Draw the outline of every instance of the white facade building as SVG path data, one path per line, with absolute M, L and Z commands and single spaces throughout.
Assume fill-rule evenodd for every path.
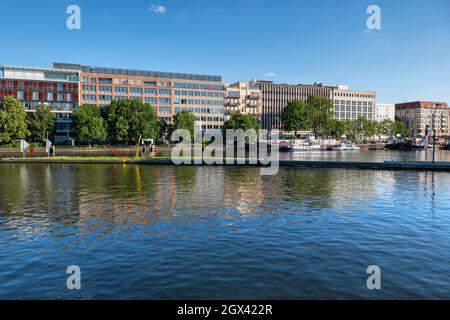
M 375 120 L 376 91 L 358 90 L 350 90 L 348 86 L 344 85 L 337 85 L 335 86 L 327 86 L 332 89 L 332 98 L 334 106 L 334 118 L 337 120 L 355 120 L 361 117 L 363 117 L 369 120 Z
M 376 103 L 376 109 L 375 120 L 379 122 L 381 122 L 387 120 L 395 121 L 395 104 L 380 103 Z

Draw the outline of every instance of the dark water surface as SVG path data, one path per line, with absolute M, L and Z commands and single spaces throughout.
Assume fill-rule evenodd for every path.
M 49 299 L 60 298 L 141 298 L 145 299 L 204 298 L 267 299 L 339 298 L 450 298 L 450 173 L 304 169 L 281 169 L 277 176 L 261 177 L 259 168 L 143 166 L 124 165 L 0 164 L 0 299 L 27 298 Z M 366 286 L 366 270 L 369 265 L 379 265 L 382 271 L 382 291 L 369 291 Z M 82 270 L 82 289 L 77 292 L 66 288 L 66 267 L 77 264 Z

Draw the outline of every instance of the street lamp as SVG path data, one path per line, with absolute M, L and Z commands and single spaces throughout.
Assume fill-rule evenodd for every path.
M 432 160 L 433 164 L 435 163 L 435 159 L 436 143 L 436 111 L 438 106 L 440 106 L 439 102 L 438 104 L 437 102 L 434 108 L 433 119 L 432 127 L 433 125 L 433 155 Z

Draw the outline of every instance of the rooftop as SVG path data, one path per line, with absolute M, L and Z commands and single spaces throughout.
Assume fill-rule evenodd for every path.
M 413 101 L 415 102 L 411 102 L 397 103 L 396 106 L 411 107 L 433 107 L 437 105 L 441 107 L 449 107 L 447 103 L 445 102 L 427 101 Z
M 64 69 L 77 70 L 86 73 L 116 75 L 134 76 L 154 78 L 185 80 L 209 81 L 212 82 L 222 82 L 222 76 L 207 75 L 195 74 L 175 73 L 167 72 L 149 71 L 128 69 L 110 68 L 99 67 L 89 66 L 85 66 L 78 64 L 74 64 L 53 62 L 54 68 L 60 69 Z
M 4 65 L 0 65 L 0 69 L 5 70 L 23 71 L 42 72 L 56 72 L 68 74 L 79 73 L 79 71 L 78 70 L 65 68 L 66 69 L 50 68 L 30 67 L 26 66 L 22 66 Z

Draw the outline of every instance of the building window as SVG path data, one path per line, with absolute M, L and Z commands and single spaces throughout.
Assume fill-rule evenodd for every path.
M 144 85 L 147 86 L 156 87 L 156 82 L 152 81 L 144 81 Z
M 100 78 L 98 79 L 99 83 L 104 84 L 112 84 L 112 78 Z
M 67 100 L 68 102 L 72 101 L 72 94 L 71 93 L 67 93 L 66 98 L 67 96 Z
M 130 89 L 130 94 L 135 95 L 142 95 L 142 88 L 137 88 L 133 87 L 131 88 Z
M 103 93 L 112 93 L 112 87 L 110 86 L 99 86 L 99 91 Z
M 171 99 L 169 98 L 160 98 L 159 100 L 159 104 L 162 105 L 170 105 L 171 103 Z
M 83 85 L 82 88 L 83 92 L 96 92 L 96 85 Z
M 99 97 L 99 101 L 102 103 L 107 103 L 112 101 L 112 96 L 108 95 L 100 95 Z
M 39 92 L 37 91 L 33 91 L 32 94 L 32 100 L 39 100 Z
M 145 97 L 144 99 L 145 103 L 151 104 L 152 105 L 156 105 L 157 103 L 157 99 L 155 98 L 151 98 Z
M 156 96 L 157 92 L 156 89 L 151 89 L 147 88 L 144 90 L 145 94 L 145 95 L 150 96 Z
M 159 92 L 159 96 L 161 96 L 170 97 L 171 93 L 170 90 L 166 89 L 160 89 Z
M 171 108 L 169 107 L 159 107 L 159 112 L 162 113 L 171 113 Z
M 47 95 L 47 100 L 49 101 L 53 101 L 53 92 L 48 92 Z
M 97 100 L 96 95 L 83 95 L 83 101 L 88 102 L 96 102 Z
M 126 87 L 115 87 L 115 93 L 118 94 L 128 94 L 128 88 Z
M 24 100 L 24 91 L 22 90 L 18 90 L 17 93 L 17 99 L 22 100 Z

